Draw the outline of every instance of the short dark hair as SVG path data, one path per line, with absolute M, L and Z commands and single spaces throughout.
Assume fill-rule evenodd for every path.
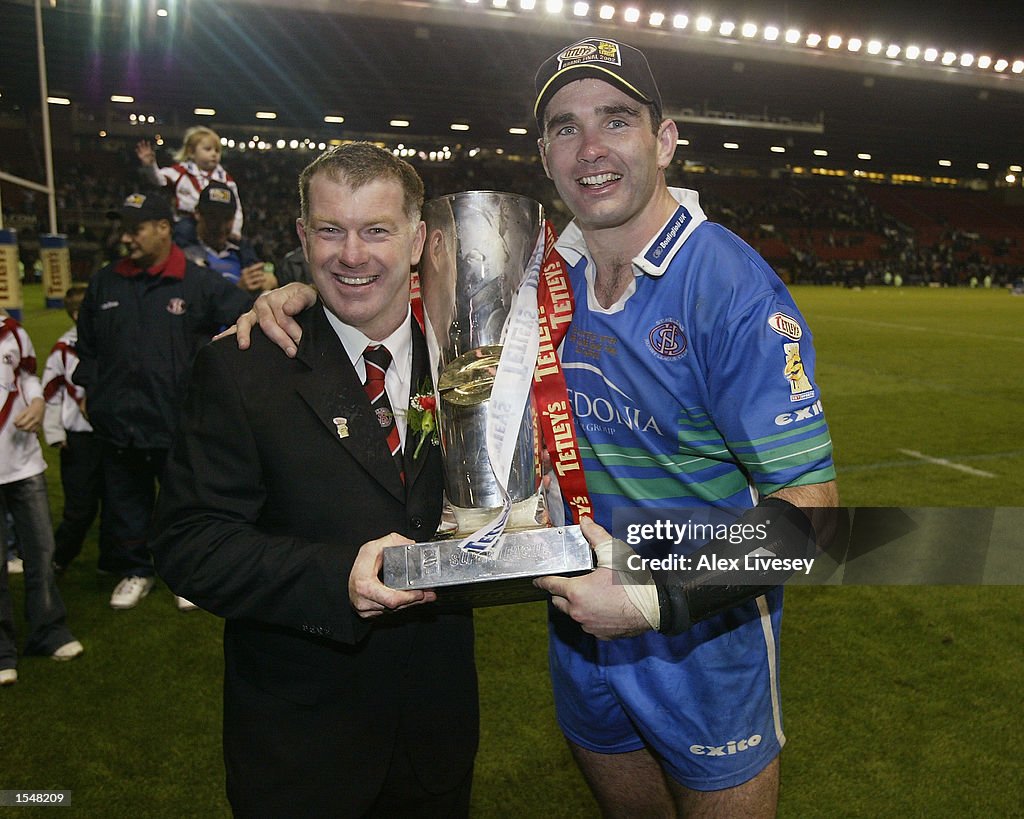
M 68 315 L 73 317 L 79 311 L 87 290 L 87 286 L 82 284 L 75 284 L 68 288 L 63 299 L 63 305 Z
M 377 145 L 367 142 L 353 142 L 328 149 L 303 169 L 299 177 L 300 212 L 304 225 L 309 223 L 309 187 L 314 176 L 323 173 L 336 181 L 343 182 L 356 189 L 377 180 L 394 180 L 400 184 L 404 193 L 404 206 L 407 214 L 413 222 L 419 220 L 424 200 L 424 186 L 421 178 L 410 164 Z

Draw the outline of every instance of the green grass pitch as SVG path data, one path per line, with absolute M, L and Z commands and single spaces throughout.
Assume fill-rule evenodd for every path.
M 1024 666 L 1024 594 L 1020 587 L 829 587 L 790 588 L 782 634 L 782 682 L 787 745 L 783 754 L 780 817 L 987 816 L 1024 816 L 1018 746 L 1023 727 L 1018 678 Z M 985 290 L 794 288 L 795 296 L 812 329 L 818 353 L 818 380 L 834 441 L 842 501 L 851 506 L 1018 506 L 1024 493 L 1024 299 Z M 21 660 L 19 685 L 0 691 L 0 789 L 71 789 L 74 799 L 66 815 L 128 817 L 227 816 L 220 751 L 221 622 L 204 612 L 180 614 L 162 585 L 133 612 L 112 612 L 106 604 L 114 581 L 95 575 L 95 540 L 60 582 L 74 630 L 86 646 L 85 657 L 65 665 L 34 657 Z M 482 699 L 482 735 L 473 796 L 474 816 L 594 817 L 598 815 L 555 725 L 546 668 L 544 606 L 532 604 L 479 610 L 477 647 Z M 39 288 L 27 288 L 24 318 L 41 361 L 68 321 L 62 311 L 42 309 Z M 56 461 L 51 452 L 50 484 L 55 518 L 62 507 Z M 21 579 L 13 578 L 20 620 Z

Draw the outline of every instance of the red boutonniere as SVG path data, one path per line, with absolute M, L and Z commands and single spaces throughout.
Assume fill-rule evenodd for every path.
M 420 439 L 414 452 L 414 459 L 418 457 L 424 443 L 429 437 L 434 445 L 439 445 L 436 420 L 437 400 L 433 393 L 431 384 L 428 380 L 422 386 L 420 392 L 411 396 L 407 419 L 408 429 L 420 435 Z

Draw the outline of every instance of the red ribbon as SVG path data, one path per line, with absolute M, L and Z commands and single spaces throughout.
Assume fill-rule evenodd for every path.
M 555 248 L 556 234 L 550 221 L 545 221 L 545 258 L 538 284 L 538 299 L 540 344 L 534 378 L 534 394 L 537 401 L 543 438 L 564 499 L 569 505 L 576 523 L 584 516 L 592 516 L 592 508 L 587 488 L 564 374 L 557 351 L 568 329 L 574 311 L 574 298 L 565 262 Z

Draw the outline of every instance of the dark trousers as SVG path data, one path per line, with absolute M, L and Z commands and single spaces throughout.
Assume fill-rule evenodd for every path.
M 154 508 L 158 482 L 162 480 L 167 454 L 167 449 L 148 449 L 120 448 L 105 442 L 103 446 L 103 515 L 111 541 L 111 559 L 106 568 L 123 576 L 152 576 L 154 572 L 148 544 L 148 533 Z
M 103 489 L 103 445 L 92 432 L 68 432 L 66 444 L 60 451 L 61 482 L 64 496 L 62 519 L 55 533 L 56 549 L 54 559 L 56 565 L 63 568 L 68 566 L 81 552 L 84 540 L 99 510 Z M 111 558 L 112 546 L 105 517 L 101 515 L 99 542 L 99 568 L 109 571 L 112 567 L 107 565 Z

